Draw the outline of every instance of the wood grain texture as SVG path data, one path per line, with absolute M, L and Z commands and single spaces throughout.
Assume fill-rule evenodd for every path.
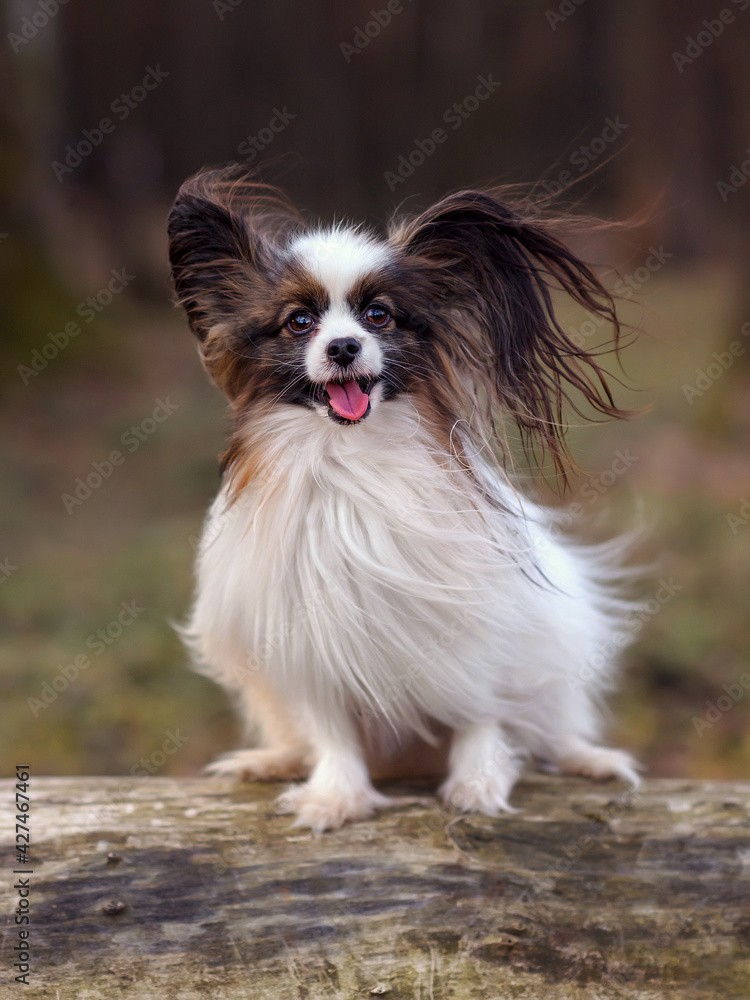
M 518 786 L 512 799 L 521 812 L 496 819 L 450 815 L 423 787 L 399 787 L 400 804 L 367 822 L 319 836 L 291 828 L 289 817 L 274 814 L 275 786 L 206 779 L 32 778 L 32 985 L 17 987 L 19 996 L 85 1000 L 108 998 L 309 1000 L 379 996 L 428 1000 L 455 998 L 592 1000 L 700 998 L 746 1000 L 750 997 L 750 784 L 653 780 L 632 796 L 619 786 L 533 775 Z M 4 959 L 18 939 L 11 916 L 17 900 L 6 878 L 0 895 L 4 924 Z M 11 843 L 10 823 L 2 823 L 3 847 Z M 3 801 L 10 804 L 12 784 L 3 781 Z

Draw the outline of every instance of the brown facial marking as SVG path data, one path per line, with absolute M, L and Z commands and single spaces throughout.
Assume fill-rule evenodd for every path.
M 255 286 L 255 295 L 246 298 L 231 324 L 220 324 L 209 333 L 203 348 L 205 364 L 213 378 L 228 397 L 235 412 L 242 413 L 254 402 L 264 398 L 293 401 L 304 381 L 304 353 L 309 335 L 296 335 L 287 328 L 288 318 L 297 310 L 307 309 L 317 318 L 329 307 L 329 295 L 321 285 L 294 262 L 280 260 L 276 266 L 274 279 L 264 275 L 262 287 Z

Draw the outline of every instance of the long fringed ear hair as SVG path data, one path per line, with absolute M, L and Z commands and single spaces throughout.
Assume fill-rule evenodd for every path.
M 477 395 L 473 402 L 484 412 L 473 415 L 496 431 L 500 414 L 509 414 L 519 427 L 524 448 L 531 453 L 537 445 L 549 453 L 563 482 L 571 461 L 564 438 L 563 408 L 566 403 L 580 416 L 585 416 L 569 392 L 576 389 L 594 410 L 609 417 L 622 418 L 632 414 L 616 406 L 604 373 L 593 354 L 580 348 L 562 328 L 554 313 L 550 288 L 559 287 L 577 303 L 612 326 L 615 352 L 619 346 L 621 327 L 612 297 L 589 266 L 575 256 L 554 233 L 551 223 L 543 224 L 485 192 L 463 191 L 447 197 L 416 218 L 395 223 L 389 237 L 425 303 L 429 296 L 437 307 L 427 311 L 425 340 L 442 384 L 444 409 L 456 415 L 456 393 L 467 388 L 456 383 L 456 368 L 467 377 Z
M 274 247 L 287 231 L 301 224 L 300 217 L 277 189 L 255 180 L 243 168 L 230 167 L 203 171 L 188 180 L 181 186 L 168 218 L 169 254 L 177 300 L 185 308 L 192 330 L 204 345 L 213 327 L 235 320 L 272 268 Z

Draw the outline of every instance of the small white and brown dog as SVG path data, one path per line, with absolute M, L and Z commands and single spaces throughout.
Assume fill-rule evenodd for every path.
M 562 243 L 553 224 L 541 223 L 488 192 L 464 191 L 449 196 L 416 218 L 397 220 L 383 239 L 358 226 L 309 227 L 274 190 L 228 171 L 205 172 L 183 184 L 169 217 L 170 255 L 176 294 L 198 339 L 205 368 L 231 402 L 234 435 L 223 461 L 224 482 L 207 518 L 197 566 L 197 595 L 186 634 L 200 669 L 238 696 L 257 733 L 257 748 L 234 751 L 212 765 L 213 772 L 259 779 L 304 778 L 278 800 L 301 824 L 320 831 L 362 818 L 389 801 L 373 787 L 368 759 L 421 759 L 415 747 L 450 740 L 442 797 L 456 808 L 494 815 L 510 808 L 507 801 L 525 758 L 532 756 L 554 770 L 637 783 L 636 767 L 627 752 L 600 747 L 601 697 L 610 686 L 627 604 L 617 594 L 615 550 L 577 546 L 560 536 L 554 513 L 523 497 L 509 479 L 503 422 L 514 421 L 527 448 L 541 445 L 565 474 L 562 410 L 570 392 L 605 415 L 620 417 L 597 359 L 574 343 L 554 316 L 550 287 L 560 287 L 581 306 L 619 329 L 612 299 L 593 272 Z

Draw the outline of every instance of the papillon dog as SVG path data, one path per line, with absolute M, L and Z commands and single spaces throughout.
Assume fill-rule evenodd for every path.
M 559 772 L 638 783 L 637 767 L 627 752 L 601 747 L 602 697 L 611 686 L 628 603 L 617 593 L 617 560 L 608 548 L 578 546 L 562 535 L 556 513 L 521 495 L 510 470 L 509 427 L 533 453 L 541 445 L 563 476 L 566 465 L 563 406 L 589 404 L 602 415 L 621 417 L 596 357 L 573 342 L 554 314 L 553 287 L 620 333 L 613 299 L 593 271 L 564 244 L 556 228 L 490 192 L 468 190 L 450 195 L 417 217 L 396 219 L 384 238 L 358 225 L 309 225 L 275 190 L 230 170 L 204 172 L 182 185 L 168 219 L 174 289 L 197 339 L 205 369 L 230 402 L 234 432 L 222 462 L 223 484 L 209 512 L 197 559 L 197 594 L 185 633 L 198 667 L 238 697 L 256 734 L 256 746 L 220 757 L 211 770 L 252 779 L 298 780 L 277 801 L 301 825 L 320 831 L 369 816 L 390 801 L 372 785 L 372 760 L 420 758 L 416 747 L 447 743 L 441 796 L 451 807 L 492 815 L 510 809 L 509 796 L 526 758 Z

